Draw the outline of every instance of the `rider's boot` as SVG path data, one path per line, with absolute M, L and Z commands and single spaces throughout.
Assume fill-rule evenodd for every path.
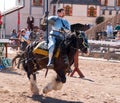
M 53 55 L 49 55 L 49 61 L 47 65 L 48 68 L 54 68 L 54 59 Z
M 49 59 L 48 64 L 47 63 L 47 68 L 54 68 L 54 55 L 53 54 L 54 50 L 54 46 L 51 46 L 49 49 L 49 57 L 48 55 Z

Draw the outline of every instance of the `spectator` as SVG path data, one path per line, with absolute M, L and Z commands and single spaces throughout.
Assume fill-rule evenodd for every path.
M 16 46 L 16 40 L 15 39 L 17 38 L 17 34 L 15 29 L 13 29 L 11 35 L 10 40 L 11 38 L 11 45 Z
M 117 23 L 114 29 L 114 30 L 118 30 L 116 31 L 120 30 L 120 24 L 118 23 Z
M 16 29 L 13 29 L 11 34 L 11 38 L 17 38 L 17 36 Z
M 118 31 L 117 34 L 116 39 L 115 37 L 116 41 L 119 41 L 120 43 L 120 31 Z
M 105 40 L 107 36 L 107 34 L 105 30 L 105 29 L 104 27 L 101 33 L 102 33 L 102 40 Z
M 106 28 L 107 36 L 108 38 L 112 38 L 113 36 L 113 27 L 111 23 L 109 21 Z
M 40 40 L 40 34 L 38 26 L 35 26 L 33 29 L 33 30 L 30 34 L 29 38 L 30 42 L 37 41 L 35 40 Z
M 34 21 L 34 17 L 30 16 L 27 18 L 27 22 L 28 28 L 30 31 L 33 31 Z
M 118 23 L 117 23 L 114 29 L 113 35 L 114 37 L 118 34 L 117 33 L 120 29 L 120 24 Z
M 25 28 L 26 34 L 25 32 L 25 36 L 28 40 L 29 39 L 30 33 L 29 29 Z
M 20 43 L 20 50 L 24 51 L 28 44 L 29 44 L 28 40 L 25 35 L 26 31 L 25 33 L 25 29 L 23 29 L 21 30 Z

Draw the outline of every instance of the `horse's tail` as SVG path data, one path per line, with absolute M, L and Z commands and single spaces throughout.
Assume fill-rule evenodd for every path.
M 19 67 L 21 62 L 24 57 L 24 52 L 21 52 L 17 54 L 12 60 L 12 67 L 13 67 L 15 63 L 15 67 L 16 65 L 18 69 Z

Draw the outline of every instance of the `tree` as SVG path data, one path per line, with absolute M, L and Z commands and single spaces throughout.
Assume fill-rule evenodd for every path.
M 98 24 L 102 23 L 105 19 L 103 16 L 100 16 L 96 18 L 96 24 Z

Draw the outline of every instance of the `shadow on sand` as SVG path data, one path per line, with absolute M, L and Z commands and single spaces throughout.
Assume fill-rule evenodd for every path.
M 80 101 L 76 102 L 78 101 L 72 101 L 62 100 L 50 97 L 46 97 L 42 95 L 33 95 L 32 97 L 28 96 L 28 98 L 32 98 L 32 100 L 37 101 L 41 103 L 84 103 Z
M 86 80 L 90 82 L 96 82 L 91 79 L 87 78 L 83 77 L 85 78 L 81 78 L 82 80 Z
M 21 74 L 14 71 L 15 70 L 8 69 L 4 69 L 0 71 L 1 73 L 5 73 L 17 75 L 21 75 Z
M 74 78 L 79 78 L 83 80 L 86 80 L 90 82 L 96 82 L 94 80 L 84 77 L 80 78 L 82 77 L 71 76 Z

